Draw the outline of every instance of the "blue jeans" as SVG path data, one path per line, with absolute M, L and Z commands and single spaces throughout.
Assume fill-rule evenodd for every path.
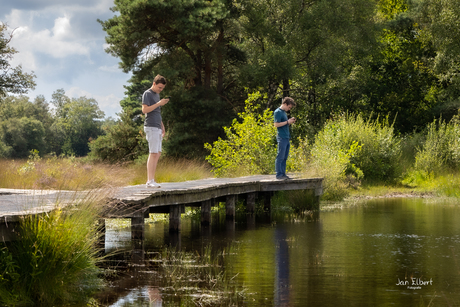
M 287 138 L 281 138 L 277 136 L 278 147 L 277 152 L 277 156 L 275 162 L 275 166 L 276 176 L 277 178 L 281 176 L 286 176 L 286 162 L 289 154 L 290 146 L 290 140 Z

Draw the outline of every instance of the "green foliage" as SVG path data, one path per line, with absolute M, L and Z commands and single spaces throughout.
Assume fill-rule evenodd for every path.
M 89 142 L 103 133 L 101 129 L 102 123 L 100 120 L 104 117 L 104 113 L 98 107 L 97 101 L 92 98 L 80 97 L 71 99 L 65 96 L 63 89 L 54 92 L 52 102 L 56 108 L 55 113 L 55 119 L 51 128 L 55 137 L 53 143 L 53 151 L 57 154 L 84 156 L 89 152 Z
M 101 286 L 101 281 L 98 276 L 100 272 L 96 265 L 98 258 L 95 246 L 98 239 L 95 223 L 97 215 L 94 205 L 87 205 L 92 202 L 87 200 L 88 204 L 79 204 L 79 211 L 72 208 L 68 210 L 56 210 L 47 215 L 28 215 L 21 223 L 19 234 L 20 239 L 10 243 L 0 251 L 0 302 L 9 306 L 20 305 L 47 306 L 80 302 L 85 302 L 91 294 Z
M 176 77 L 193 86 L 203 86 L 207 89 L 211 89 L 211 84 L 217 84 L 217 92 L 222 92 L 224 75 L 224 65 L 231 56 L 228 52 L 229 46 L 226 34 L 231 27 L 231 23 L 226 23 L 234 11 L 232 9 L 233 2 L 224 0 L 213 1 L 199 0 L 188 1 L 182 0 L 161 1 L 161 0 L 143 1 L 117 0 L 113 9 L 118 14 L 107 21 L 100 21 L 104 30 L 107 34 L 106 41 L 110 46 L 107 50 L 110 54 L 119 57 L 121 61 L 120 65 L 126 72 L 132 70 L 137 74 L 145 76 L 150 74 L 153 69 L 162 59 L 180 56 L 179 62 L 182 66 L 187 65 L 186 74 Z M 212 78 L 212 74 L 217 74 L 217 80 Z M 159 52 L 150 52 L 157 49 Z
M 296 214 L 304 214 L 306 211 L 319 210 L 319 201 L 315 195 L 313 190 L 294 190 L 290 191 L 280 191 L 276 192 L 272 199 L 272 210 L 286 210 L 288 207 L 290 211 Z
M 91 141 L 89 145 L 90 149 L 89 158 L 103 161 L 116 162 L 133 161 L 148 153 L 148 148 L 143 129 L 143 124 L 138 124 L 133 119 L 133 112 L 129 109 L 127 109 L 120 114 L 120 120 L 113 125 L 105 127 L 105 135 L 100 136 L 96 139 Z
M 49 147 L 48 143 L 50 139 L 50 127 L 52 120 L 46 104 L 41 97 L 37 97 L 34 102 L 30 102 L 27 97 L 23 96 L 16 97 L 12 96 L 9 96 L 0 98 L 0 145 L 0 157 L 12 157 L 23 158 L 27 157 L 29 151 L 33 149 L 43 153 L 47 152 Z
M 214 168 L 214 173 L 218 176 L 262 174 L 268 174 L 274 172 L 274 163 L 276 156 L 276 148 L 275 143 L 276 129 L 273 124 L 273 113 L 268 109 L 264 111 L 262 115 L 256 113 L 256 107 L 251 107 L 248 102 L 245 112 L 239 114 L 240 121 L 234 119 L 231 127 L 225 127 L 226 140 L 220 138 L 216 141 L 212 145 L 208 143 L 204 145 L 210 152 L 206 159 Z M 261 94 L 255 94 L 256 97 Z
M 433 121 L 427 128 L 426 136 L 426 140 L 423 145 L 416 154 L 415 159 L 414 170 L 429 173 L 433 172 L 437 175 L 449 170 L 458 170 L 460 166 L 460 143 L 459 139 L 460 131 L 460 117 L 457 115 L 448 123 L 441 119 Z
M 233 114 L 232 107 L 224 100 L 217 96 L 215 92 L 206 89 L 202 87 L 196 87 L 187 91 L 183 90 L 179 90 L 171 92 L 172 97 L 169 103 L 162 108 L 163 121 L 166 127 L 166 131 L 167 135 L 164 141 L 164 146 L 165 154 L 172 157 L 199 158 L 203 158 L 206 154 L 203 144 L 215 141 L 224 134 L 222 127 L 230 123 Z
M 419 1 L 418 10 L 414 10 L 420 24 L 424 24 L 429 38 L 433 43 L 437 51 L 433 62 L 433 67 L 439 78 L 443 83 L 443 99 L 447 102 L 453 103 L 458 107 L 459 102 L 458 99 L 460 91 L 460 79 L 458 73 L 460 66 L 460 46 L 458 43 L 460 40 L 460 30 L 459 26 L 460 18 L 460 7 L 457 1 L 453 0 L 446 0 L 442 1 L 432 0 Z
M 9 45 L 13 34 L 7 35 L 7 25 L 1 22 L 0 23 L 0 97 L 5 96 L 9 93 L 22 94 L 27 93 L 28 89 L 33 89 L 35 86 L 33 79 L 35 75 L 23 72 L 21 65 L 12 68 L 10 62 L 12 60 L 13 56 L 17 51 Z
M 312 158 L 312 165 L 320 175 L 325 177 L 326 190 L 343 190 L 345 181 L 352 183 L 357 180 L 378 181 L 393 181 L 398 177 L 399 173 L 398 163 L 400 155 L 400 140 L 394 136 L 393 128 L 386 120 L 382 122 L 374 121 L 366 121 L 359 115 L 343 115 L 336 119 L 328 121 L 325 126 L 317 135 L 311 150 Z

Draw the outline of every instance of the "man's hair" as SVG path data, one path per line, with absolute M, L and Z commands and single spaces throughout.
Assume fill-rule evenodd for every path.
M 296 105 L 296 104 L 293 98 L 289 97 L 284 97 L 282 101 L 282 104 L 291 105 L 295 107 Z
M 166 85 L 166 79 L 162 76 L 158 74 L 159 75 L 156 75 L 153 81 L 153 83 L 158 84 L 160 83 Z

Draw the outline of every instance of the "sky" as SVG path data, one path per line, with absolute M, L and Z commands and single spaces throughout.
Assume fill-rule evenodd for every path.
M 21 65 L 24 72 L 36 74 L 36 87 L 27 94 L 32 100 L 37 96 L 42 94 L 49 103 L 53 92 L 59 89 L 63 89 L 68 97 L 81 97 L 94 98 L 106 117 L 116 118 L 121 109 L 119 102 L 124 96 L 125 88 L 131 75 L 123 72 L 118 66 L 119 59 L 103 51 L 107 46 L 105 39 L 106 34 L 97 20 L 107 20 L 116 14 L 109 9 L 114 6 L 113 0 L 0 0 L 0 22 L 8 24 L 9 33 L 13 32 L 13 37 L 9 45 L 17 50 L 11 63 L 12 68 Z

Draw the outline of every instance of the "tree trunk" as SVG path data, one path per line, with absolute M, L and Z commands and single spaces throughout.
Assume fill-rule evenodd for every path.
M 205 59 L 205 84 L 204 84 L 206 89 L 210 89 L 211 88 L 211 84 L 212 68 L 211 54 L 207 53 Z
M 202 85 L 202 70 L 201 72 L 202 64 L 202 51 L 200 50 L 198 50 L 196 55 L 195 66 L 195 76 L 194 80 L 195 86 L 199 86 Z
M 224 50 L 223 42 L 224 32 L 222 24 L 220 24 L 220 30 L 218 39 L 217 54 L 217 91 L 218 95 L 223 95 L 223 55 L 225 48 Z
M 285 97 L 289 97 L 290 95 L 290 86 L 289 81 L 288 79 L 284 79 L 283 82 L 283 98 Z

